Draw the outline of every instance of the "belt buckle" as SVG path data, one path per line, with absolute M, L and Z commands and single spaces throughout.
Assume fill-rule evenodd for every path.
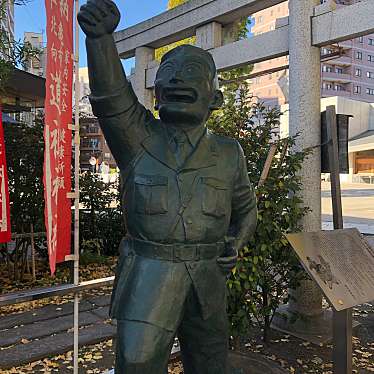
M 185 251 L 186 247 L 186 245 L 184 244 L 178 244 L 174 246 L 174 258 L 179 261 L 186 261 Z
M 199 245 L 179 244 L 174 249 L 174 258 L 180 261 L 196 261 L 200 259 L 200 247 Z

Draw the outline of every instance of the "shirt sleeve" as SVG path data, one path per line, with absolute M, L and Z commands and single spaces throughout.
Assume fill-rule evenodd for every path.
M 106 96 L 90 96 L 90 100 L 94 115 L 98 117 L 100 125 L 106 140 L 119 168 L 123 170 L 137 154 L 141 148 L 141 144 L 145 138 L 149 136 L 147 129 L 151 122 L 155 119 L 152 113 L 139 103 L 130 83 L 126 81 L 124 86 L 120 89 Z
M 234 183 L 234 188 L 232 200 L 232 212 L 230 228 L 230 235 L 235 236 L 235 246 L 237 250 L 239 250 L 244 247 L 253 235 L 257 225 L 257 201 L 254 189 L 249 180 L 244 153 L 238 142 L 238 167 Z

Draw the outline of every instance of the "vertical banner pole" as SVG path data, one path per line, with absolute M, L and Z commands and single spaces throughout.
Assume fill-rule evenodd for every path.
M 333 374 L 352 374 L 352 308 L 341 311 L 334 311 L 333 320 Z M 343 229 L 343 221 L 341 196 L 340 175 L 338 144 L 338 137 L 336 113 L 334 106 L 327 106 L 326 111 L 328 138 L 330 142 L 328 151 L 330 172 L 331 190 L 334 229 Z
M 77 17 L 79 9 L 79 1 L 75 0 L 75 124 L 74 128 L 75 132 L 74 140 L 75 156 L 74 177 L 75 183 L 74 220 L 74 284 L 79 285 L 79 181 L 80 159 L 80 152 L 79 105 L 80 88 L 79 73 L 79 27 Z M 79 294 L 75 292 L 74 299 L 74 374 L 78 374 L 78 361 L 79 339 Z
M 32 278 L 35 283 L 36 280 L 36 267 L 35 260 L 36 262 L 35 255 L 35 247 L 34 232 L 34 228 L 33 224 L 30 225 L 31 239 L 31 248 L 32 254 L 31 252 L 32 258 Z

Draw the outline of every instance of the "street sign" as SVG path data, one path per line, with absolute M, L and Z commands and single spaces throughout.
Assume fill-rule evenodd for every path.
M 338 151 L 339 169 L 340 173 L 347 174 L 349 173 L 348 148 L 349 126 L 349 119 L 354 116 L 349 115 L 339 114 L 335 114 L 336 118 L 337 140 Z M 329 126 L 330 126 L 327 111 L 321 112 L 321 140 L 322 144 L 321 149 L 321 173 L 330 173 L 330 159 L 329 152 L 333 151 L 329 145 L 329 142 L 331 138 Z

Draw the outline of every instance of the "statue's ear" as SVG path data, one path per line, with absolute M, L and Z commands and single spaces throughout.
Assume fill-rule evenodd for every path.
M 211 111 L 219 109 L 223 104 L 224 101 L 223 94 L 220 90 L 216 90 L 212 99 L 212 101 L 209 107 Z

